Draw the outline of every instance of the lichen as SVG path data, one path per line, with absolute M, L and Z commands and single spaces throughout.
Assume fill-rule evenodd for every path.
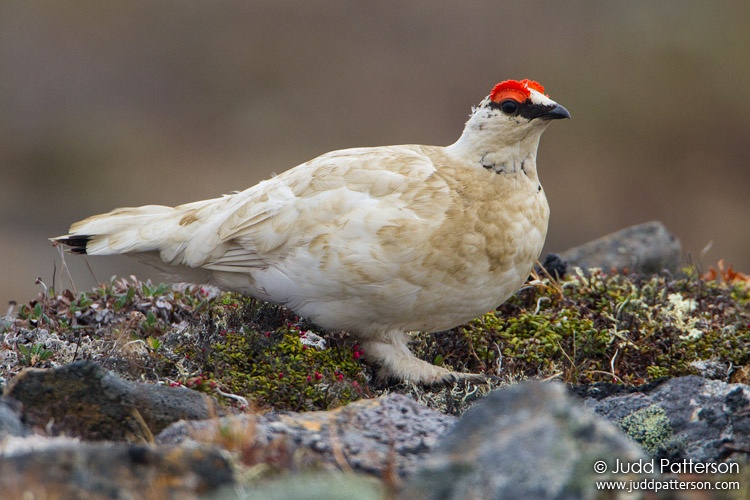
M 669 418 L 663 408 L 655 404 L 634 412 L 621 419 L 619 425 L 623 432 L 641 445 L 650 456 L 656 456 L 661 452 L 668 449 L 673 446 L 674 434 Z

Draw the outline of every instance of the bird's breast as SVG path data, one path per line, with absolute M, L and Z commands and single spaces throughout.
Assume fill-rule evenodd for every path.
M 477 279 L 481 275 L 488 274 L 492 276 L 505 273 L 507 269 L 530 265 L 538 257 L 546 235 L 549 213 L 546 197 L 536 183 L 520 172 L 509 174 L 498 174 L 491 172 L 455 168 L 445 169 L 441 173 L 451 187 L 450 203 L 446 211 L 444 221 L 432 234 L 426 264 L 431 267 L 445 267 L 453 270 L 453 279 L 460 281 Z M 441 266 L 434 261 L 443 261 Z
M 549 210 L 544 191 L 538 188 L 538 184 L 520 172 L 514 174 L 458 169 L 442 169 L 441 174 L 452 187 L 450 199 L 443 222 L 431 235 L 416 266 L 411 271 L 424 279 L 417 304 L 425 304 L 425 311 L 415 310 L 415 315 L 430 319 L 417 329 L 437 330 L 449 328 L 493 309 L 517 291 L 527 278 L 534 263 L 541 253 L 547 230 Z M 434 312 L 430 315 L 427 308 Z

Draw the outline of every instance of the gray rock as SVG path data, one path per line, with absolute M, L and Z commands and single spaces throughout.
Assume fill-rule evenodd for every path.
M 209 496 L 207 500 L 343 500 L 382 500 L 387 498 L 383 486 L 373 478 L 353 474 L 333 473 L 306 473 L 298 475 L 291 475 L 247 488 L 234 486 L 225 488 L 217 493 Z
M 141 445 L 80 443 L 35 450 L 10 456 L 0 456 L 0 497 L 5 498 L 114 498 L 123 500 L 145 498 L 171 498 L 190 499 L 212 492 L 234 481 L 233 472 L 229 462 L 221 451 L 212 448 L 182 447 L 168 447 L 157 449 Z
M 200 422 L 177 422 L 157 436 L 156 442 L 172 444 L 193 440 L 215 441 L 216 428 L 228 431 L 240 439 L 250 440 L 258 461 L 276 457 L 281 447 L 287 455 L 297 457 L 298 463 L 292 464 L 296 469 L 309 464 L 332 469 L 348 469 L 381 477 L 388 474 L 398 474 L 397 480 L 413 473 L 420 462 L 437 444 L 438 440 L 452 427 L 457 418 L 426 408 L 405 395 L 391 394 L 380 398 L 361 400 L 331 411 L 298 413 L 292 412 L 270 413 L 257 416 L 250 415 Z
M 27 431 L 21 421 L 21 409 L 19 403 L 11 399 L 3 397 L 0 397 L 0 439 L 6 436 L 23 436 L 27 434 Z
M 25 423 L 45 429 L 53 434 L 63 433 L 89 440 L 127 441 L 134 443 L 153 442 L 153 436 L 175 421 L 182 419 L 204 419 L 217 414 L 220 409 L 213 399 L 201 393 L 185 388 L 175 388 L 127 381 L 91 362 L 78 362 L 53 369 L 26 369 L 14 378 L 6 388 L 5 395 L 22 403 L 22 415 Z
M 584 408 L 580 401 L 571 397 L 562 384 L 533 382 L 499 389 L 467 411 L 454 428 L 442 441 L 434 453 L 427 457 L 422 468 L 397 497 L 404 500 L 421 499 L 490 499 L 494 498 L 583 499 L 596 497 L 595 481 L 612 479 L 611 474 L 594 474 L 594 462 L 604 460 L 611 471 L 616 459 L 630 463 L 645 458 L 643 452 L 614 426 Z M 626 479 L 620 473 L 617 480 Z
M 668 231 L 661 222 L 654 221 L 629 227 L 585 244 L 558 253 L 559 257 L 568 264 L 568 269 L 579 267 L 584 270 L 595 267 L 607 272 L 613 269 L 619 271 L 624 269 L 643 274 L 655 274 L 665 269 L 671 272 L 678 271 L 681 253 L 681 245 L 678 239 Z
M 731 384 L 715 380 L 707 380 L 694 375 L 667 380 L 660 384 L 644 386 L 626 394 L 603 395 L 585 400 L 587 406 L 613 423 L 622 427 L 656 457 L 676 460 L 689 459 L 702 462 L 717 462 L 750 454 L 750 386 L 742 384 Z M 596 389 L 590 386 L 587 391 L 590 395 Z

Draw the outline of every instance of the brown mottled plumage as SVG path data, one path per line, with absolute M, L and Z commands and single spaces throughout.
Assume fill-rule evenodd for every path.
M 347 331 L 360 342 L 367 357 L 381 365 L 380 375 L 422 383 L 433 383 L 480 375 L 451 372 L 415 358 L 408 348 L 406 331 L 437 331 L 452 328 L 497 307 L 522 285 L 541 251 L 547 230 L 549 208 L 537 175 L 536 155 L 539 138 L 551 119 L 569 118 L 567 110 L 544 95 L 541 85 L 525 80 L 501 82 L 473 111 L 458 142 L 446 147 L 411 145 L 350 149 L 330 152 L 236 194 L 174 207 L 152 206 L 119 209 L 78 222 L 70 228 L 70 234 L 53 240 L 71 246 L 73 252 L 95 255 L 130 254 L 157 267 L 175 279 L 212 284 L 286 306 L 324 328 Z

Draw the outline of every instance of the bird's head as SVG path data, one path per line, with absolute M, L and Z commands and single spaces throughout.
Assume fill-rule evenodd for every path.
M 535 155 L 539 139 L 549 123 L 554 119 L 571 118 L 567 109 L 549 98 L 544 92 L 543 86 L 532 80 L 507 80 L 495 85 L 490 94 L 474 108 L 461 137 L 454 146 L 458 148 L 486 149 L 490 148 L 495 151 L 509 147 L 514 148 L 531 149 Z
M 499 110 L 508 121 L 519 124 L 524 123 L 519 119 L 525 119 L 528 124 L 537 119 L 542 122 L 564 118 L 571 118 L 568 110 L 550 99 L 544 92 L 544 88 L 537 82 L 526 79 L 521 81 L 509 80 L 496 84 L 490 94 L 479 106 L 493 110 Z

